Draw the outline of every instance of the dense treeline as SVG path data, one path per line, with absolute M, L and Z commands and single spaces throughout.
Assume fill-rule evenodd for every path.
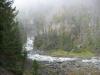
M 38 20 L 36 16 L 36 19 L 35 18 L 34 22 L 37 27 L 37 35 L 35 36 L 34 45 L 34 46 L 36 49 L 45 50 L 60 49 L 69 51 L 74 50 L 80 50 L 85 49 L 94 50 L 98 50 L 94 52 L 98 52 L 100 48 L 100 18 L 97 14 L 94 13 L 96 12 L 86 9 L 88 8 L 78 8 L 78 10 L 76 9 L 71 10 L 70 8 L 70 10 L 63 8 L 60 9 L 51 15 L 49 19 L 47 17 L 43 17 L 43 14 L 39 16 L 38 17 L 38 18 L 40 17 L 40 19 L 39 19 Z M 41 18 L 42 16 L 42 20 Z
M 24 66 L 25 54 L 24 50 L 23 49 L 23 42 L 21 38 L 19 27 L 18 24 L 19 26 L 19 24 L 15 18 L 17 14 L 16 9 L 12 7 L 13 1 L 14 0 L 0 0 L 0 67 L 1 67 L 9 71 L 10 71 L 16 75 L 22 75 Z

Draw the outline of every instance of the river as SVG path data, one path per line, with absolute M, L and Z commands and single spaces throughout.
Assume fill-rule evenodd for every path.
M 33 42 L 34 38 L 28 38 L 27 40 L 26 47 L 25 47 L 28 52 L 28 55 L 27 55 L 29 59 L 40 61 L 44 61 L 53 62 L 58 62 L 71 61 L 76 61 L 74 60 L 80 61 L 86 63 L 90 63 L 88 62 L 93 63 L 100 63 L 100 58 L 98 57 L 85 58 L 85 59 L 74 57 L 76 58 L 62 57 L 54 57 L 46 55 L 41 55 L 39 51 L 35 51 L 33 47 Z

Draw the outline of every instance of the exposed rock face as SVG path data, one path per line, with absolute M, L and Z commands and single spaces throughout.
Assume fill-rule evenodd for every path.
M 0 67 L 0 75 L 14 75 L 14 74 L 6 70 L 5 69 Z

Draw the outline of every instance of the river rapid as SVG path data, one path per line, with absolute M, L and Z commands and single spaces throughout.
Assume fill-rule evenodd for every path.
M 42 55 L 42 53 L 41 55 L 42 51 L 36 50 L 34 50 L 33 46 L 33 42 L 34 38 L 32 37 L 27 39 L 26 47 L 25 47 L 28 53 L 28 55 L 27 55 L 29 59 L 40 61 L 44 61 L 53 62 L 58 62 L 71 61 L 77 61 L 75 60 L 80 61 L 86 63 L 100 63 L 100 58 L 98 57 L 84 58 L 85 59 L 74 57 L 76 58 L 62 57 L 54 57 L 46 55 Z

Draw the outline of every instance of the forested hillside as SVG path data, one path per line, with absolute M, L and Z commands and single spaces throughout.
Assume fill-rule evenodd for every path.
M 81 7 L 77 7 L 71 10 L 72 9 L 64 8 L 63 7 L 54 12 L 50 18 L 46 17 L 43 17 L 43 15 L 37 16 L 36 19 L 34 21 L 35 25 L 37 25 L 37 30 L 38 28 L 37 35 L 36 34 L 34 42 L 34 46 L 36 49 L 43 50 L 57 50 L 72 51 L 81 52 L 82 50 L 85 51 L 90 51 L 96 53 L 98 53 L 100 48 L 100 15 L 99 17 L 96 13 L 95 15 L 95 11 L 90 10 L 87 8 Z M 37 19 L 38 16 L 39 19 Z

